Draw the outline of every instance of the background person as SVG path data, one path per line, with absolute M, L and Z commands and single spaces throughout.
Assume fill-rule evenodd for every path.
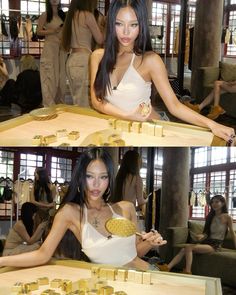
M 73 99 L 73 103 L 82 107 L 90 107 L 90 92 L 89 88 L 90 84 L 89 63 L 90 57 L 92 50 L 92 39 L 93 37 L 98 44 L 103 44 L 104 39 L 95 19 L 94 15 L 90 12 L 91 0 L 72 0 L 68 11 L 63 29 L 62 40 L 62 45 L 65 50 L 70 53 L 66 63 L 66 69 L 71 93 Z
M 191 274 L 191 269 L 193 257 L 193 253 L 208 253 L 210 254 L 216 251 L 219 251 L 226 235 L 228 230 L 229 230 L 232 237 L 234 241 L 235 249 L 236 247 L 236 236 L 233 229 L 233 222 L 231 217 L 227 211 L 226 202 L 225 198 L 221 195 L 216 195 L 210 199 L 210 211 L 206 218 L 204 229 L 202 234 L 197 235 L 197 239 L 200 241 L 195 244 L 189 244 L 183 248 L 181 250 L 171 261 L 168 265 L 168 269 L 170 270 L 185 257 L 186 265 L 183 272 Z
M 209 118 L 213 120 L 217 119 L 218 117 L 226 112 L 220 105 L 220 99 L 222 94 L 225 93 L 236 93 L 236 81 L 227 82 L 222 80 L 218 80 L 214 82 L 214 87 L 213 89 L 205 99 L 199 104 L 191 104 L 190 102 L 186 102 L 185 105 L 199 113 L 200 113 L 202 109 L 209 105 L 213 102 L 213 106 L 211 108 L 210 113 L 206 116 Z
M 25 202 L 21 208 L 21 220 L 17 221 L 14 225 L 10 230 L 7 236 L 3 253 L 3 256 L 14 255 L 18 254 L 32 251 L 37 249 L 40 247 L 43 234 L 47 224 L 47 221 L 37 214 L 38 207 L 30 202 Z
M 138 152 L 134 150 L 128 150 L 124 155 L 120 167 L 116 176 L 115 185 L 115 192 L 114 196 L 116 197 L 115 202 L 123 200 L 132 202 L 135 207 L 137 202 L 139 209 L 142 209 L 143 214 L 145 211 L 145 205 L 148 199 L 146 198 L 143 187 L 143 183 L 142 179 L 140 175 L 141 162 L 141 158 Z
M 40 36 L 45 36 L 44 46 L 41 54 L 40 61 L 40 73 L 42 89 L 43 99 L 43 105 L 48 106 L 59 103 L 64 103 L 65 96 L 66 80 L 65 66 L 66 58 L 66 53 L 61 47 L 61 35 L 63 23 L 65 18 L 65 13 L 61 10 L 60 0 L 46 0 L 46 11 L 39 18 L 38 23 L 37 34 Z

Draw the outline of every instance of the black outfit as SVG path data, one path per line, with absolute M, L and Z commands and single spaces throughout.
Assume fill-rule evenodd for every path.
M 23 112 L 27 112 L 32 110 L 41 106 L 42 102 L 42 94 L 41 89 L 40 74 L 38 70 L 34 70 L 28 69 L 30 70 L 25 70 L 18 75 L 17 78 L 15 85 L 16 97 L 16 101 L 15 103 L 19 105 L 22 109 Z

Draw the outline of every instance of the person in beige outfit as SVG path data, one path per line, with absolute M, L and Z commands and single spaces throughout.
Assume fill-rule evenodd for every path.
M 40 74 L 42 89 L 43 98 L 43 102 L 44 106 L 48 106 L 59 103 L 64 103 L 66 87 L 66 78 L 65 69 L 66 53 L 61 47 L 61 35 L 63 23 L 65 18 L 65 14 L 60 8 L 60 0 L 46 0 L 46 11 L 40 17 L 38 23 L 37 34 L 41 36 L 45 36 L 44 48 L 40 59 Z
M 89 11 L 90 7 L 90 1 L 76 0 L 72 0 L 68 11 L 63 29 L 62 40 L 62 45 L 65 50 L 70 53 L 66 63 L 66 70 L 69 81 L 70 90 L 73 98 L 73 103 L 82 107 L 89 107 L 90 103 L 89 88 L 90 84 L 89 65 L 90 56 L 92 51 L 92 39 L 93 37 L 98 44 L 102 44 L 104 39 L 93 14 Z

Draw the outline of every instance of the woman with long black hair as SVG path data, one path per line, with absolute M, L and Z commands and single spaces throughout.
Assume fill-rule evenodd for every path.
M 61 47 L 61 38 L 62 28 L 65 18 L 65 14 L 61 8 L 60 0 L 46 0 L 46 11 L 39 18 L 38 23 L 37 34 L 45 37 L 44 45 L 40 60 L 40 74 L 42 89 L 43 98 L 43 102 L 44 106 L 49 106 L 58 103 L 62 103 L 64 102 L 66 86 L 65 63 L 66 61 L 66 53 Z
M 3 256 L 13 255 L 28 252 L 35 250 L 39 248 L 41 244 L 41 239 L 47 224 L 47 220 L 41 218 L 44 217 L 39 215 L 36 219 L 38 210 L 37 206 L 29 202 L 25 202 L 21 208 L 21 219 L 15 223 L 13 227 L 10 230 L 8 236 L 7 236 L 3 253 Z M 37 219 L 41 219 L 37 225 Z
M 42 167 L 40 168 L 36 168 L 35 173 L 34 185 L 30 193 L 30 201 L 34 204 L 42 209 L 47 209 L 54 208 L 55 206 L 55 202 L 56 192 L 55 188 L 51 183 L 46 168 Z
M 219 124 L 197 113 L 180 103 L 170 85 L 164 63 L 159 55 L 152 50 L 151 40 L 148 27 L 148 16 L 147 12 L 146 1 L 142 0 L 113 0 L 110 5 L 108 12 L 105 48 L 94 51 L 91 56 L 91 101 L 94 108 L 100 112 L 127 120 L 144 121 L 155 119 L 161 119 L 159 115 L 152 106 L 150 98 L 151 94 L 151 85 L 153 83 L 168 109 L 171 114 L 184 121 L 196 125 L 209 128 L 216 135 L 233 144 L 235 136 L 234 129 Z
M 226 199 L 221 195 L 216 195 L 212 197 L 209 204 L 211 209 L 208 215 L 207 215 L 203 233 L 195 236 L 198 241 L 194 244 L 189 244 L 180 250 L 180 251 L 172 260 L 168 265 L 168 270 L 170 270 L 185 257 L 186 261 L 186 265 L 183 272 L 186 273 L 191 274 L 191 269 L 193 257 L 193 253 L 207 253 L 209 254 L 219 250 L 223 243 L 225 237 L 229 229 L 230 233 L 234 242 L 235 247 L 236 249 L 236 236 L 233 229 L 233 222 L 231 217 L 228 213 L 226 205 Z

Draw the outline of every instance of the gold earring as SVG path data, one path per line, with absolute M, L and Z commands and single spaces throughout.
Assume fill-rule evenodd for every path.
M 78 193 L 80 193 L 80 190 L 78 186 Z

